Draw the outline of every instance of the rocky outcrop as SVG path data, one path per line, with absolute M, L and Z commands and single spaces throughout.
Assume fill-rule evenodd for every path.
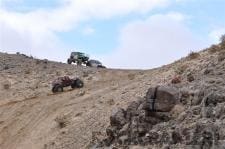
M 149 88 L 144 98 L 130 103 L 126 110 L 120 108 L 113 110 L 110 120 L 110 125 L 106 130 L 107 137 L 96 145 L 95 148 L 103 148 L 108 147 L 123 148 L 135 146 L 138 146 L 142 148 L 146 147 L 155 148 L 183 148 L 187 149 L 196 148 L 206 149 L 217 148 L 221 149 L 225 148 L 225 123 L 224 119 L 225 103 L 225 96 L 223 92 L 213 92 L 207 93 L 200 90 L 193 92 L 187 92 L 183 90 L 178 90 L 177 88 L 168 86 L 160 86 Z M 191 103 L 193 107 L 187 108 L 184 107 L 189 103 L 183 101 L 188 99 L 192 101 L 199 99 L 195 104 Z
M 152 142 L 156 142 L 159 138 L 159 134 L 153 131 L 151 131 L 154 125 L 165 122 L 169 121 L 171 119 L 170 115 L 170 111 L 172 110 L 175 105 L 179 103 L 179 94 L 175 88 L 167 86 L 156 87 L 150 88 L 147 92 L 145 97 L 134 102 L 130 103 L 126 110 L 119 108 L 113 110 L 110 119 L 110 126 L 106 129 L 107 138 L 98 144 L 98 147 L 109 146 L 112 144 L 125 145 L 136 145 L 138 144 L 143 145 L 147 145 Z M 177 133 L 173 131 L 174 142 L 179 142 L 181 139 Z M 168 134 L 163 134 L 163 137 L 160 139 L 166 139 Z

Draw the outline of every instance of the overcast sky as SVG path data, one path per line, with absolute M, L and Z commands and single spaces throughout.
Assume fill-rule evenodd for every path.
M 225 33 L 225 0 L 0 0 L 0 51 L 11 53 L 19 52 L 34 56 L 38 58 L 46 58 L 52 60 L 65 62 L 69 56 L 71 51 L 79 51 L 87 53 L 94 59 L 100 59 L 107 67 L 120 68 L 135 68 L 148 69 L 170 63 L 186 55 L 191 51 L 198 51 L 214 43 L 217 43 L 220 36 Z

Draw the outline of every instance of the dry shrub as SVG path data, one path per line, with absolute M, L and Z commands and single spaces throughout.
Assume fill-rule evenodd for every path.
M 223 51 L 219 53 L 218 57 L 218 61 L 221 62 L 224 60 L 225 60 L 225 51 Z
M 44 64 L 43 69 L 47 69 L 47 66 L 45 65 Z
M 56 76 L 60 76 L 62 74 L 58 71 L 55 72 Z
M 135 78 L 135 74 L 128 74 L 128 79 L 130 80 L 134 80 Z
M 197 52 L 191 51 L 188 56 L 188 58 L 192 60 L 193 59 L 195 59 L 199 57 L 201 55 Z
M 48 60 L 46 59 L 44 59 L 43 62 L 44 64 L 48 64 Z
M 183 65 L 179 65 L 173 69 L 176 69 L 174 70 L 176 74 L 180 75 L 184 73 L 185 71 L 186 69 L 187 71 L 188 65 L 186 64 L 181 64 Z
M 195 79 L 192 73 L 189 72 L 187 75 L 187 81 L 189 82 L 193 82 Z
M 83 96 L 87 93 L 84 91 L 80 91 L 78 94 L 78 96 Z
M 29 70 L 28 68 L 26 71 L 25 69 L 25 74 L 30 74 L 31 72 L 30 68 Z
M 3 89 L 7 90 L 10 89 L 11 85 L 11 83 L 7 81 L 8 82 L 4 82 L 3 85 Z
M 115 103 L 116 102 L 112 99 L 110 99 L 106 101 L 108 105 L 114 105 Z
M 9 68 L 8 64 L 7 66 L 6 64 L 3 69 L 6 70 L 10 69 Z
M 225 34 L 221 36 L 220 39 L 221 43 L 225 43 Z
M 175 76 L 171 81 L 172 84 L 177 84 L 181 83 L 181 76 Z
M 211 54 L 218 52 L 220 50 L 219 46 L 215 45 L 213 45 L 208 49 Z
M 35 60 L 36 65 L 40 64 L 41 62 L 41 60 L 37 59 L 36 58 L 36 62 Z
M 67 115 L 60 115 L 56 117 L 55 120 L 58 124 L 59 127 L 62 128 L 66 127 L 67 126 L 69 122 L 66 116 Z
M 84 73 L 83 71 L 83 76 L 84 78 L 89 76 L 89 72 L 85 71 Z

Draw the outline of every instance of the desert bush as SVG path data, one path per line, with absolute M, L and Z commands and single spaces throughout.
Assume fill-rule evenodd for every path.
M 85 71 L 84 73 L 83 71 L 83 77 L 88 77 L 89 76 L 89 72 Z
M 43 62 L 44 64 L 48 64 L 48 60 L 46 59 L 44 59 Z
M 222 35 L 220 39 L 221 43 L 220 42 L 221 50 L 224 51 L 225 51 L 225 34 L 223 35 Z
M 7 90 L 10 89 L 11 85 L 12 84 L 8 81 L 5 81 L 3 84 L 3 89 Z
M 128 79 L 130 80 L 134 80 L 135 78 L 135 74 L 128 74 Z
M 66 115 L 60 115 L 56 117 L 55 120 L 58 124 L 59 127 L 62 128 L 66 127 L 68 124 L 69 123 L 67 118 Z
M 56 76 L 60 76 L 61 74 L 61 72 L 57 71 L 55 72 Z
M 43 69 L 47 69 L 48 68 L 46 64 L 45 66 L 44 64 Z
M 25 74 L 30 74 L 31 72 L 30 68 L 29 70 L 28 68 L 26 71 L 25 69 Z
M 189 59 L 195 59 L 199 57 L 201 55 L 197 52 L 191 51 L 188 56 Z
M 218 52 L 220 49 L 217 45 L 213 45 L 208 49 L 211 54 Z
M 182 80 L 181 76 L 174 76 L 171 81 L 172 84 L 177 84 L 181 83 L 181 79 Z
M 225 43 L 225 34 L 221 36 L 220 39 L 221 43 Z
M 220 62 L 224 60 L 225 60 L 225 51 L 221 52 L 218 56 L 218 61 Z
M 36 65 L 40 64 L 41 62 L 41 60 L 37 59 L 35 61 Z
M 7 66 L 6 64 L 3 69 L 6 70 L 10 69 L 9 68 L 8 64 Z
M 181 65 L 178 65 L 178 66 L 174 68 L 175 73 L 179 75 L 183 74 L 185 71 L 186 69 L 187 71 L 188 65 L 184 64 Z

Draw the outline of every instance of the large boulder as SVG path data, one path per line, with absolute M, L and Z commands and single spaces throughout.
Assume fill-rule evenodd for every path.
M 149 89 L 146 95 L 146 102 L 144 107 L 146 110 L 160 112 L 170 112 L 174 106 L 178 103 L 179 99 L 179 93 L 175 88 L 167 86 L 159 86 L 161 87 L 151 88 Z

